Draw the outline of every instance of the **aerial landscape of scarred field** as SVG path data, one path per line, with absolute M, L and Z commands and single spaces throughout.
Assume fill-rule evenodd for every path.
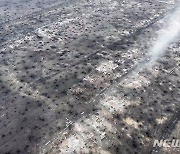
M 175 0 L 0 0 L 0 154 L 180 154 L 180 146 L 171 146 L 170 140 L 180 140 L 180 42 L 180 0 Z M 160 146 L 160 143 L 153 144 L 157 141 L 169 139 L 169 142 Z

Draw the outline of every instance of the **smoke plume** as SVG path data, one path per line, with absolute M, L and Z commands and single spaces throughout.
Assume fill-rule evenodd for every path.
M 169 45 L 175 41 L 177 41 L 178 38 L 180 38 L 180 7 L 178 7 L 175 11 L 175 12 L 168 16 L 166 20 L 167 26 L 165 26 L 159 34 L 157 39 L 153 46 L 152 47 L 149 52 L 150 62 L 152 62 L 152 63 L 158 59 L 159 57 L 163 55 Z

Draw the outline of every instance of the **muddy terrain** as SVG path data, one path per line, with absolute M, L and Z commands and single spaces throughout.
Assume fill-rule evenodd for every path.
M 0 124 L 0 154 L 107 154 L 165 154 L 180 154 L 180 148 L 153 148 L 154 139 L 179 139 L 180 99 L 180 41 L 177 39 L 166 48 L 164 54 L 153 62 L 149 61 L 148 55 L 149 51 L 158 38 L 160 30 L 167 25 L 166 20 L 176 9 L 178 5 L 178 0 L 55 0 L 0 0 Z

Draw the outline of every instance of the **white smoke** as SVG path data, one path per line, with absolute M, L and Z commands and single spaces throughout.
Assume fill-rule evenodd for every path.
M 148 67 L 148 68 L 152 67 L 157 59 L 164 54 L 166 50 L 170 44 L 177 41 L 180 37 L 180 4 L 175 11 L 171 14 L 170 14 L 163 19 L 166 26 L 163 27 L 159 32 L 158 36 L 156 40 L 152 45 L 152 48 L 150 48 L 148 54 L 148 62 L 144 60 L 147 60 L 147 59 L 144 59 L 137 67 L 133 72 L 132 75 L 133 77 L 137 77 L 138 73 L 142 71 L 143 69 Z
M 152 47 L 149 52 L 150 62 L 152 63 L 158 59 L 159 57 L 163 55 L 169 45 L 175 41 L 177 41 L 178 38 L 180 38 L 180 7 L 178 7 L 175 12 L 168 16 L 168 18 L 166 22 L 167 24 L 167 26 L 161 30 L 156 41 Z

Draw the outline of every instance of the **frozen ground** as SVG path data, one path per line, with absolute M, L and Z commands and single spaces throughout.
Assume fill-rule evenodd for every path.
M 77 0 L 50 0 L 33 0 L 29 1 L 23 0 L 0 0 L 0 64 L 0 154 L 28 153 L 33 154 L 74 154 L 109 154 L 162 153 L 179 153 L 177 148 L 160 149 L 152 147 L 153 141 L 157 139 L 178 137 L 180 112 L 180 42 L 175 42 L 169 46 L 164 56 L 160 58 L 150 67 L 143 67 L 148 61 L 146 57 L 147 53 L 157 37 L 159 30 L 166 25 L 165 18 L 174 11 L 179 1 L 173 0 Z

